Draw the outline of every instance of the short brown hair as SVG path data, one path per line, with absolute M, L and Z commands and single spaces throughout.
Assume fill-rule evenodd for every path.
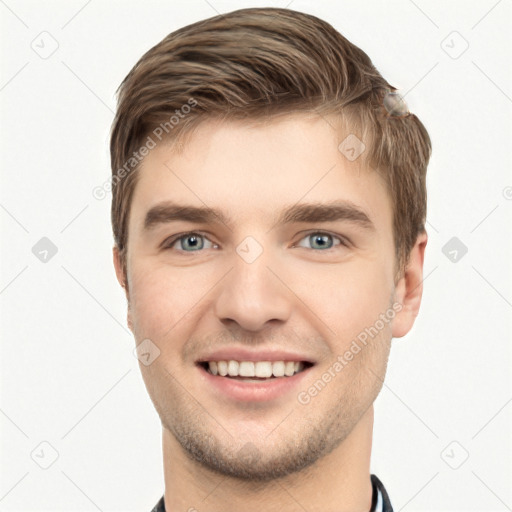
M 397 90 L 381 76 L 367 55 L 326 22 L 312 15 L 282 8 L 248 8 L 213 17 L 184 27 L 170 34 L 143 55 L 118 88 L 118 106 L 111 133 L 112 196 L 111 217 L 115 243 L 119 250 L 126 279 L 126 255 L 129 212 L 140 165 L 138 150 L 156 134 L 175 142 L 180 141 L 206 118 L 255 120 L 293 112 L 315 112 L 321 115 L 337 113 L 350 120 L 350 131 L 364 141 L 366 148 L 362 155 L 364 164 L 380 173 L 388 186 L 393 206 L 393 227 L 397 271 L 403 272 L 418 235 L 425 231 L 426 211 L 426 171 L 431 152 L 431 142 L 425 127 L 414 114 L 390 115 L 383 102 L 385 95 Z

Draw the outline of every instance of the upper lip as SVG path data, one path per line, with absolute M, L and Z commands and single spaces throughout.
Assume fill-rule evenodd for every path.
M 228 361 L 232 360 L 239 361 L 250 361 L 254 362 L 263 361 L 287 361 L 315 363 L 314 359 L 306 355 L 300 354 L 296 352 L 292 352 L 280 350 L 269 350 L 250 351 L 243 349 L 227 348 L 218 350 L 206 355 L 199 357 L 196 362 L 199 363 L 211 361 Z

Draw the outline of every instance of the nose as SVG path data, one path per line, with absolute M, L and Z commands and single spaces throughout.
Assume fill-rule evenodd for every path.
M 219 291 L 215 303 L 215 313 L 218 319 L 228 327 L 238 327 L 242 330 L 253 331 L 262 331 L 272 324 L 285 322 L 289 319 L 292 305 L 290 298 L 290 292 L 279 276 L 280 272 L 276 264 L 271 264 L 264 251 L 255 261 L 248 262 L 238 255 L 235 255 L 233 267 L 219 284 Z

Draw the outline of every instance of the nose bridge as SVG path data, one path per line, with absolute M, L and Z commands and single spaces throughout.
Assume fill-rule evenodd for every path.
M 289 317 L 291 305 L 284 286 L 274 274 L 278 268 L 277 259 L 271 256 L 275 253 L 268 248 L 264 248 L 254 237 L 247 237 L 236 247 L 236 251 L 233 255 L 233 267 L 226 277 L 220 284 L 220 291 L 215 303 L 215 312 L 221 322 L 235 322 L 245 329 L 255 331 L 262 330 L 269 321 L 286 321 Z

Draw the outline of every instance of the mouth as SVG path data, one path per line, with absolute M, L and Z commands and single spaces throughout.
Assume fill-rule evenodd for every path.
M 216 376 L 245 381 L 252 381 L 259 382 L 274 379 L 291 377 L 308 369 L 314 364 L 307 361 L 260 361 L 256 362 L 250 361 L 231 361 L 203 361 L 196 363 L 210 374 Z
M 196 360 L 195 366 L 199 371 L 199 377 L 206 394 L 211 394 L 214 401 L 218 399 L 239 402 L 270 402 L 287 399 L 303 387 L 313 367 L 317 364 L 313 357 L 291 351 L 262 349 L 257 352 L 253 352 L 237 347 L 232 347 L 228 349 L 218 350 L 214 353 L 204 354 Z

